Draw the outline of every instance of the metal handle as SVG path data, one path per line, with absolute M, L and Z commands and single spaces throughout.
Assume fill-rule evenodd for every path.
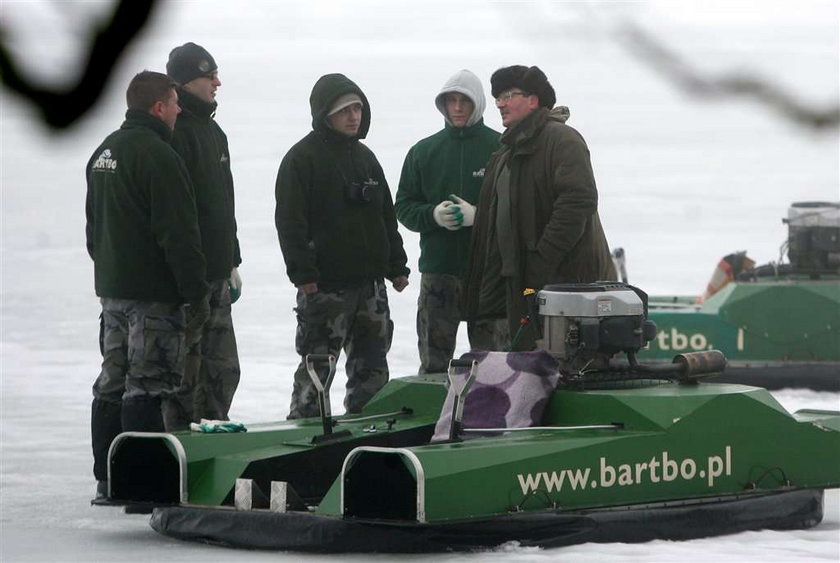
M 458 440 L 458 436 L 463 427 L 462 423 L 464 402 L 468 391 L 475 379 L 477 368 L 477 362 L 474 360 L 456 360 L 454 359 L 450 361 L 448 372 L 448 376 L 450 387 L 455 393 L 452 411 L 452 416 L 449 434 L 449 440 L 454 441 Z M 462 385 L 456 377 L 456 367 L 469 367 L 470 370 Z
M 316 389 L 318 396 L 318 400 L 322 421 L 324 434 L 330 434 L 332 431 L 331 408 L 329 395 L 329 391 L 336 371 L 336 359 L 334 355 L 330 354 L 307 354 L 305 358 L 305 363 L 307 371 Z M 326 380 L 322 382 L 315 368 L 315 362 L 328 362 L 329 370 Z

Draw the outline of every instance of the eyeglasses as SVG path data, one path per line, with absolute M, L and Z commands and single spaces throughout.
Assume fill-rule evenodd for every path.
M 496 103 L 506 102 L 510 101 L 511 98 L 518 95 L 520 96 L 527 97 L 531 95 L 530 93 L 519 91 L 509 91 L 501 94 L 495 98 Z

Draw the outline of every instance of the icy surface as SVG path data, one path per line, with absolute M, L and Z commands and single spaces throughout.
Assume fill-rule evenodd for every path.
M 642 24 L 709 76 L 746 69 L 775 82 L 804 102 L 819 106 L 838 103 L 838 3 L 830 2 L 555 3 L 551 2 L 382 2 L 163 2 L 148 31 L 133 44 L 94 112 L 66 134 L 49 131 L 36 122 L 33 110 L 5 91 L 0 94 L 2 227 L 1 357 L 0 561 L 298 561 L 298 555 L 239 551 L 181 542 L 159 536 L 147 525 L 148 518 L 88 506 L 93 490 L 89 436 L 90 387 L 98 371 L 98 302 L 92 292 L 92 266 L 84 248 L 84 165 L 94 147 L 123 120 L 125 86 L 132 75 L 145 68 L 162 71 L 170 48 L 191 40 L 207 47 L 221 65 L 218 120 L 229 135 L 237 194 L 237 215 L 243 258 L 244 295 L 234 310 L 243 374 L 231 416 L 246 423 L 286 417 L 294 365 L 293 290 L 285 275 L 273 225 L 273 186 L 279 159 L 310 127 L 308 91 L 321 73 L 343 72 L 358 82 L 370 99 L 374 118 L 367 142 L 377 154 L 395 192 L 403 157 L 413 143 L 443 126 L 432 99 L 447 77 L 460 68 L 470 68 L 488 84 L 491 71 L 508 64 L 536 64 L 544 69 L 590 147 L 599 188 L 601 216 L 611 245 L 626 248 L 631 281 L 651 293 L 700 293 L 720 257 L 744 249 L 759 263 L 775 260 L 787 230 L 781 221 L 791 201 L 839 199 L 838 133 L 818 134 L 787 122 L 765 107 L 742 99 L 701 101 L 677 91 L 616 41 L 612 31 L 628 18 Z M 685 542 L 585 545 L 547 551 L 508 545 L 484 554 L 400 558 L 415 561 L 578 561 L 840 561 L 840 494 L 827 492 L 825 519 L 816 529 L 790 532 L 756 532 Z M 13 54 L 25 58 L 28 75 L 68 80 L 68 66 L 84 52 L 75 41 L 106 12 L 99 3 L 2 2 L 3 26 L 15 26 Z M 407 290 L 390 296 L 396 332 L 389 360 L 394 376 L 417 372 L 414 324 L 418 276 Z M 782 390 L 774 395 L 787 408 L 840 409 L 840 394 Z M 412 269 L 416 271 L 418 237 L 403 230 Z M 391 561 L 391 556 L 340 556 L 330 561 Z M 343 374 L 337 375 L 332 404 L 340 413 Z M 499 130 L 501 123 L 490 102 L 485 121 Z

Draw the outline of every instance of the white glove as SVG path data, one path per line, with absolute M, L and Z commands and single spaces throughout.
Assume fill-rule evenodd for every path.
M 444 200 L 435 207 L 433 211 L 433 218 L 438 225 L 449 230 L 456 230 L 459 228 L 458 219 L 454 216 L 457 208 L 453 209 L 454 203 L 449 200 Z
M 465 227 L 469 227 L 473 225 L 476 210 L 475 206 L 463 199 L 453 194 L 449 197 L 454 201 L 462 216 L 460 226 Z
M 234 267 L 231 271 L 229 282 L 231 297 L 231 303 L 235 303 L 241 295 L 242 285 L 242 280 L 237 267 Z

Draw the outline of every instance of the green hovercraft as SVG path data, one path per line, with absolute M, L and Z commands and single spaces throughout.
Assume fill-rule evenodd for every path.
M 448 374 L 410 376 L 391 380 L 358 415 L 331 416 L 328 391 L 336 368 L 333 356 L 308 356 L 306 366 L 319 392 L 320 418 L 249 425 L 246 432 L 123 433 L 114 440 L 109 451 L 109 493 L 99 504 L 125 507 L 126 512 L 152 512 L 151 527 L 167 536 L 236 547 L 311 552 L 429 552 L 487 549 L 512 541 L 524 546 L 552 547 L 585 542 L 637 542 L 655 539 L 687 539 L 763 528 L 791 529 L 812 527 L 822 521 L 823 489 L 840 486 L 840 412 L 803 410 L 790 415 L 765 389 L 704 381 L 725 368 L 725 357 L 717 351 L 680 354 L 669 364 L 647 366 L 636 361 L 636 352 L 657 334 L 655 325 L 647 319 L 647 295 L 630 285 L 611 283 L 548 286 L 537 294 L 541 349 L 530 353 L 472 352 L 451 363 Z
M 727 371 L 718 381 L 743 383 L 772 389 L 800 387 L 829 391 L 840 391 L 840 203 L 802 202 L 791 205 L 786 220 L 789 231 L 788 239 L 782 247 L 782 255 L 787 251 L 789 262 L 758 266 L 742 252 L 729 255 L 721 260 L 704 294 L 699 297 L 650 297 L 650 317 L 658 327 L 657 335 L 639 356 L 647 361 L 669 361 L 675 353 L 717 349 L 724 353 L 728 361 Z

